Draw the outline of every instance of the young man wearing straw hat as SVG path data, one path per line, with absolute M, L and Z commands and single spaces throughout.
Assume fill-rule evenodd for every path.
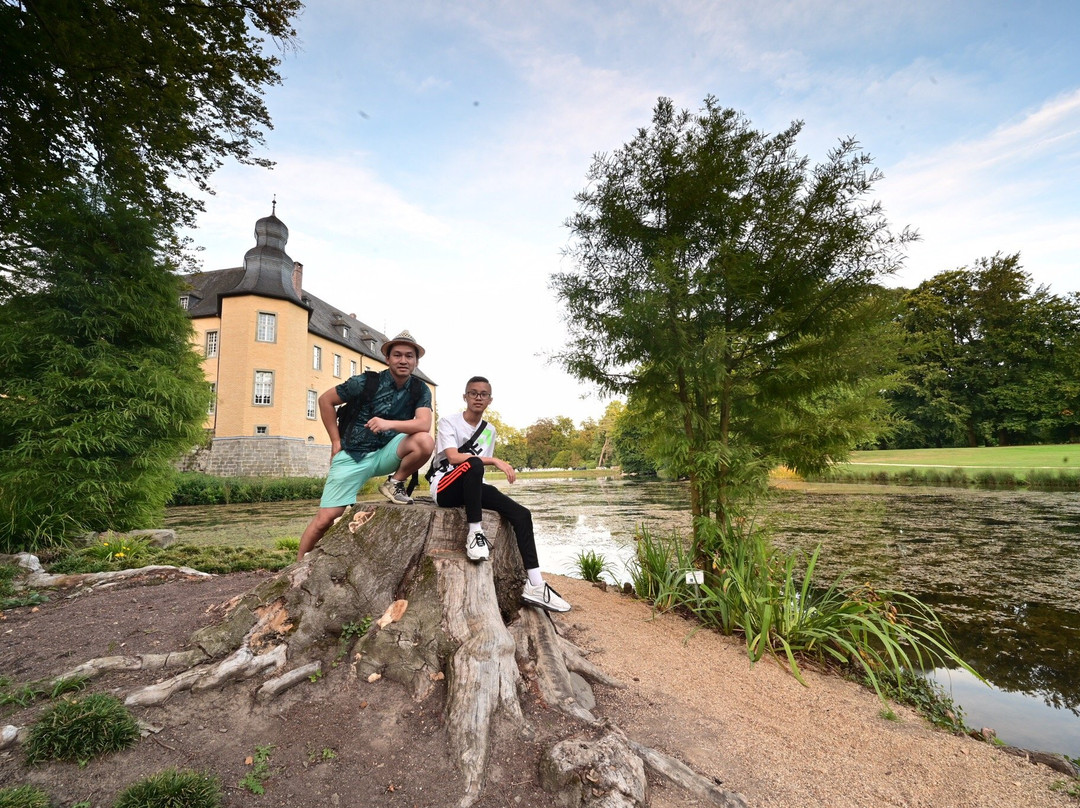
M 323 393 L 318 400 L 320 416 L 331 441 L 331 462 L 318 512 L 306 528 L 300 540 L 298 560 L 313 548 L 345 508 L 355 502 L 357 493 L 368 480 L 379 475 L 389 475 L 378 490 L 393 503 L 413 504 L 405 489 L 405 481 L 426 463 L 434 449 L 434 440 L 430 434 L 433 416 L 431 391 L 425 383 L 412 375 L 425 351 L 406 329 L 381 347 L 389 368 L 378 374 L 377 383 L 371 391 L 366 374 L 357 375 Z M 337 407 L 355 401 L 356 417 L 345 425 L 345 434 L 340 434 Z

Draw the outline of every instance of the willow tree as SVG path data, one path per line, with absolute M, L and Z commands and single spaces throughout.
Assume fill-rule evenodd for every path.
M 866 198 L 880 175 L 853 139 L 842 140 L 817 166 L 794 150 L 800 122 L 773 136 L 754 130 L 742 114 L 721 107 L 709 96 L 700 112 L 676 111 L 670 99 L 659 99 L 650 125 L 617 151 L 596 156 L 569 222 L 572 270 L 554 275 L 552 285 L 563 302 L 570 340 L 558 357 L 568 371 L 610 393 L 623 394 L 655 415 L 653 441 L 661 466 L 689 479 L 696 548 L 700 557 L 745 499 L 765 484 L 770 467 L 782 462 L 802 473 L 820 470 L 879 432 L 886 406 L 881 395 L 896 348 L 889 301 L 878 282 L 896 269 L 910 232 L 892 233 L 879 204 Z

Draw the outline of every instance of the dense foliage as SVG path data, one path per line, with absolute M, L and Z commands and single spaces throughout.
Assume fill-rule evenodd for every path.
M 190 348 L 191 324 L 178 304 L 179 278 L 157 263 L 154 227 L 145 217 L 113 198 L 91 198 L 69 192 L 27 221 L 39 249 L 33 254 L 33 273 L 44 283 L 39 291 L 22 294 L 0 305 L 0 552 L 33 549 L 82 531 L 149 527 L 159 522 L 173 483 L 172 461 L 200 440 L 210 394 L 197 357 Z
M 5 156 L 0 178 L 0 550 L 31 549 L 84 529 L 149 527 L 158 519 L 170 487 L 170 462 L 197 441 L 209 394 L 190 346 L 191 328 L 178 304 L 179 227 L 192 224 L 202 204 L 188 192 L 208 190 L 208 178 L 224 159 L 269 166 L 252 153 L 271 124 L 261 93 L 279 81 L 277 56 L 262 53 L 266 37 L 285 47 L 293 38 L 292 20 L 301 8 L 300 0 L 215 0 L 186 4 L 140 0 L 0 0 L 0 151 Z
M 903 382 L 889 396 L 904 423 L 888 445 L 895 448 L 913 448 L 1070 442 L 1080 436 L 1080 295 L 1065 298 L 1052 294 L 1044 287 L 1032 288 L 1031 277 L 1020 268 L 1019 255 L 997 255 L 977 261 L 973 267 L 941 272 L 904 295 L 901 322 L 909 339 L 903 357 Z
M 227 158 L 265 166 L 268 162 L 251 154 L 271 122 L 262 98 L 263 88 L 280 82 L 277 56 L 263 54 L 263 36 L 285 46 L 295 35 L 291 22 L 301 7 L 300 0 L 250 0 L 240 3 L 218 0 L 181 4 L 153 0 L 0 0 L 0 48 L 4 66 L 0 73 L 0 151 L 5 157 L 0 179 L 0 297 L 34 282 L 30 267 L 21 261 L 25 250 L 35 247 L 24 226 L 43 197 L 90 183 L 102 185 L 123 202 L 159 215 L 157 235 L 162 246 L 174 239 L 174 224 L 192 225 L 201 204 L 182 191 L 177 177 L 204 191 L 211 173 Z
M 568 371 L 609 393 L 624 394 L 655 416 L 651 444 L 670 473 L 690 478 L 694 534 L 700 560 L 715 528 L 742 499 L 764 485 L 769 469 L 782 462 L 799 471 L 818 471 L 881 431 L 886 370 L 897 354 L 889 298 L 876 283 L 895 269 L 908 234 L 893 235 L 876 204 L 864 200 L 879 176 L 853 140 L 842 141 L 823 163 L 813 167 L 793 149 L 800 123 L 772 137 L 754 130 L 743 116 L 707 98 L 700 113 L 677 112 L 668 98 L 658 101 L 651 124 L 621 149 L 596 157 L 569 225 L 574 271 L 554 275 L 552 284 L 565 305 L 570 341 L 559 358 Z

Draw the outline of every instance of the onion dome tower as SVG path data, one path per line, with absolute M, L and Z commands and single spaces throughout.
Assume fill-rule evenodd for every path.
M 244 274 L 232 294 L 248 293 L 268 297 L 289 300 L 305 306 L 294 284 L 294 262 L 285 251 L 289 230 L 282 221 L 276 217 L 276 199 L 272 207 L 271 215 L 257 220 L 255 227 L 256 246 L 248 250 L 244 258 Z

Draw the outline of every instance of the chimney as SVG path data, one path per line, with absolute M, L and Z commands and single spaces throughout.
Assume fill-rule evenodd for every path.
M 302 283 L 303 267 L 302 263 L 294 262 L 292 277 L 292 285 L 298 297 L 302 296 Z

